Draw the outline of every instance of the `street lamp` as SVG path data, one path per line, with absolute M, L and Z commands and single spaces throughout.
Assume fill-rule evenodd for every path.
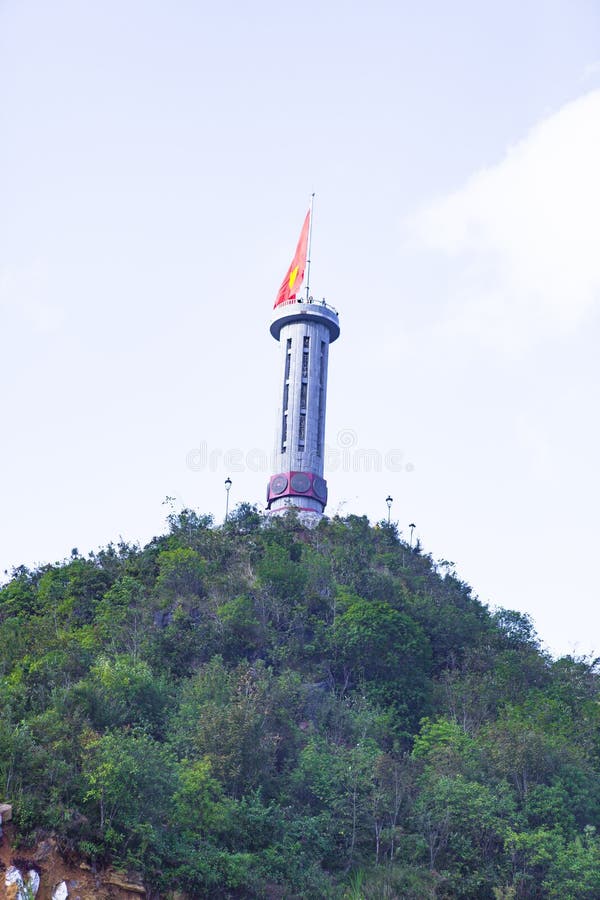
M 411 523 L 409 524 L 410 532 L 410 547 L 412 550 L 413 535 L 413 531 L 415 527 L 415 523 Z
M 389 495 L 386 497 L 386 501 L 388 508 L 388 525 L 390 524 L 391 508 L 393 502 L 393 498 Z
M 231 479 L 228 476 L 225 481 L 226 497 L 226 504 L 225 519 L 226 523 L 228 519 L 229 499 L 229 493 L 232 483 Z

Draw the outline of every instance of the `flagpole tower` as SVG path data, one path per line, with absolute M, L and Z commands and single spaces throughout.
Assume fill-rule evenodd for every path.
M 280 344 L 280 402 L 277 415 L 275 457 L 275 474 L 271 476 L 267 489 L 267 505 L 271 513 L 278 514 L 292 508 L 303 512 L 308 519 L 319 518 L 327 504 L 327 485 L 324 478 L 325 424 L 329 345 L 339 337 L 340 329 L 337 311 L 323 301 L 316 302 L 309 296 L 301 300 L 299 290 L 303 278 L 307 255 L 308 231 L 304 228 L 293 262 L 279 293 L 270 327 L 271 334 Z M 309 209 L 305 226 L 311 217 Z

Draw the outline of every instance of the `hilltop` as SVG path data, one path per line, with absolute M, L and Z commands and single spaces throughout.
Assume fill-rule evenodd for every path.
M 291 514 L 267 524 L 256 508 L 242 503 L 221 528 L 189 509 L 168 518 L 169 531 L 142 548 L 123 543 L 32 571 L 20 566 L 0 592 L 0 797 L 13 803 L 16 837 L 23 849 L 51 838 L 66 859 L 75 859 L 95 870 L 109 865 L 142 878 L 149 896 L 308 898 L 594 898 L 600 896 L 600 683 L 595 660 L 567 657 L 553 660 L 541 647 L 529 617 L 515 611 L 487 609 L 447 561 L 438 561 L 402 540 L 394 525 L 369 523 L 365 516 L 326 519 L 309 531 Z

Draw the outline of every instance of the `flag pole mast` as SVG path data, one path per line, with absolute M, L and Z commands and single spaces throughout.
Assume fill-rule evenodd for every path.
M 313 206 L 315 193 L 313 192 L 311 196 L 309 211 L 310 211 L 309 226 L 308 248 L 307 261 L 306 297 L 306 302 L 309 302 L 310 276 L 311 256 L 312 236 L 313 214 Z

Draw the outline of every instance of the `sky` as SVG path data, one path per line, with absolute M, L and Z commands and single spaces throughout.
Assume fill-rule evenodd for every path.
M 224 519 L 226 477 L 232 478 L 231 505 L 245 500 L 263 505 L 274 441 L 279 383 L 279 347 L 267 331 L 275 295 L 293 253 L 311 193 L 315 196 L 311 292 L 339 309 L 342 334 L 331 350 L 327 415 L 329 514 L 366 514 L 373 523 L 387 517 L 386 496 L 394 497 L 390 515 L 406 538 L 411 521 L 424 549 L 436 560 L 449 560 L 485 604 L 528 612 L 550 653 L 600 654 L 600 597 L 595 563 L 600 542 L 598 465 L 600 436 L 600 7 L 592 0 L 506 0 L 503 4 L 330 0 L 302 4 L 136 0 L 71 1 L 0 0 L 0 584 L 18 564 L 34 567 L 121 540 L 144 543 L 164 531 L 167 512 L 187 507 Z

